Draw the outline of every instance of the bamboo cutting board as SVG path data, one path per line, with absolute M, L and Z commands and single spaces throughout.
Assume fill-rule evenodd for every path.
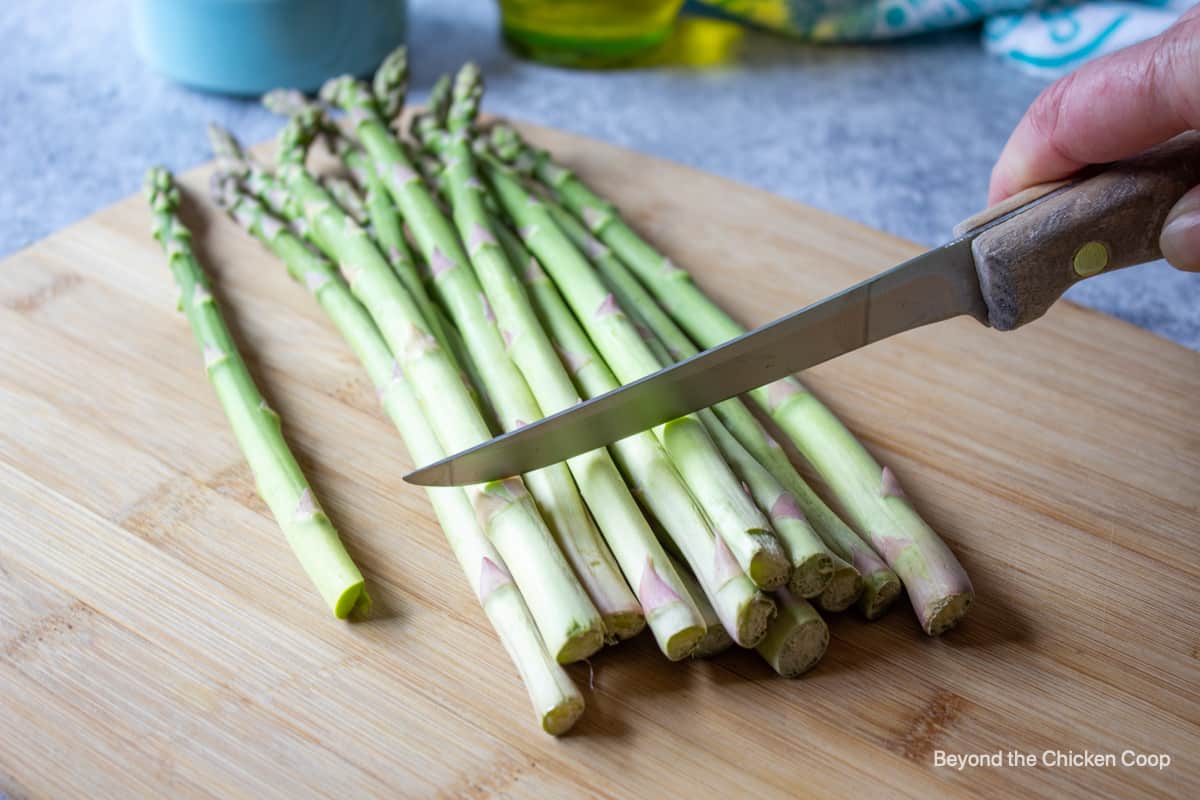
M 905 602 L 874 625 L 849 614 L 829 620 L 834 638 L 824 661 L 803 680 L 780 680 L 751 652 L 730 652 L 710 662 L 667 664 L 647 634 L 571 669 L 590 706 L 572 735 L 557 741 L 538 732 L 519 681 L 449 552 L 422 492 L 401 482 L 410 463 L 359 367 L 310 298 L 265 251 L 203 201 L 208 169 L 186 175 L 189 220 L 249 361 L 333 520 L 368 579 L 378 613 L 365 624 L 335 622 L 309 585 L 262 504 L 206 380 L 140 197 L 127 199 L 0 264 L 0 791 L 13 797 L 616 796 L 1091 797 L 1194 797 L 1200 794 L 1200 414 L 1200 356 L 1103 315 L 1063 303 L 1031 328 L 1003 336 L 961 320 L 914 332 L 814 369 L 808 379 L 900 479 L 973 576 L 978 603 L 962 627 L 937 640 L 923 636 Z M 747 323 L 761 323 L 916 253 L 915 245 L 708 175 L 563 133 L 528 131 L 623 205 L 631 219 Z M 1168 753 L 1170 767 L 937 767 L 937 753 L 1118 753 Z

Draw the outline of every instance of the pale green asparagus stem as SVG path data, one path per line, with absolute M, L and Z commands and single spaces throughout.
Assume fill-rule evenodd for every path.
M 755 648 L 779 675 L 788 678 L 797 677 L 815 666 L 824 654 L 830 641 L 828 627 L 810 603 L 803 599 L 794 597 L 784 588 L 774 594 L 780 613 L 771 623 L 766 635 Z
M 620 440 L 611 446 L 612 453 L 629 480 L 632 490 L 657 521 L 700 582 L 704 592 L 732 639 L 742 647 L 752 647 L 764 634 L 775 607 L 742 570 L 723 541 L 714 532 L 657 438 L 648 431 Z M 542 267 L 505 228 L 499 228 L 499 239 L 514 263 L 527 264 L 522 276 L 539 317 L 583 396 L 590 398 L 619 387 L 618 381 L 593 346 Z
M 792 566 L 788 587 L 793 593 L 806 598 L 821 594 L 828 584 L 833 571 L 832 554 L 810 525 L 796 500 L 779 482 L 726 428 L 710 408 L 697 414 L 725 458 L 761 510 L 766 512 Z M 560 206 L 551 201 L 545 201 L 555 220 L 578 248 L 586 253 L 599 270 L 621 307 L 634 323 L 645 342 L 663 366 L 697 353 L 695 347 L 670 321 L 644 289 L 605 246 L 589 234 L 584 227 Z M 735 417 L 740 413 L 749 413 L 737 398 L 722 402 L 727 417 Z
M 472 588 L 526 686 L 541 728 L 552 735 L 563 735 L 584 711 L 584 699 L 561 666 L 549 655 L 522 596 L 513 581 L 502 558 L 480 528 L 471 501 L 461 487 L 435 487 L 426 490 L 447 539 Z M 412 390 L 395 369 L 395 359 L 366 310 L 357 302 L 330 262 L 308 249 L 304 243 L 265 210 L 259 201 L 230 182 L 215 198 L 245 228 L 282 259 L 292 277 L 307 287 L 355 352 L 376 387 L 384 407 L 417 464 L 435 462 L 445 454 Z
M 573 311 L 612 370 L 624 382 L 630 382 L 658 370 L 658 362 L 581 253 L 560 230 L 544 206 L 530 196 L 510 169 L 486 156 L 480 161 L 501 205 L 521 231 L 527 247 L 534 252 L 555 281 Z M 655 427 L 655 431 L 699 503 L 743 569 L 760 587 L 775 587 L 786 584 L 791 567 L 767 519 L 748 496 L 695 414 Z
M 681 580 L 697 606 L 705 627 L 705 634 L 696 645 L 691 655 L 695 658 L 706 658 L 714 656 L 726 650 L 734 644 L 733 640 L 722 623 L 720 617 L 710 602 L 698 580 L 686 566 L 669 556 Z
M 838 559 L 819 603 L 824 610 L 844 610 L 856 596 L 867 619 L 876 619 L 892 604 L 902 588 L 897 576 L 870 547 L 816 494 L 791 463 L 784 451 L 740 399 L 731 399 L 713 407 L 724 426 L 776 480 L 829 549 Z M 583 225 L 552 197 L 546 201 L 556 220 L 578 247 L 588 253 L 624 308 L 633 309 L 646 329 L 644 335 L 658 340 L 673 362 L 697 355 L 699 350 L 615 254 L 587 231 Z M 791 591 L 804 597 L 813 596 L 797 585 L 795 572 Z M 777 531 L 787 546 L 786 538 L 776 525 Z M 795 559 L 795 549 L 788 553 Z M 862 572 L 860 582 L 855 572 Z
M 339 206 L 359 225 L 365 226 L 369 223 L 368 215 L 364 200 L 355 186 L 350 180 L 337 176 L 324 176 L 319 180 L 326 190 Z
M 191 234 L 177 216 L 180 194 L 169 171 L 155 167 L 146 174 L 146 188 L 153 217 L 153 235 L 164 247 L 172 274 L 180 290 L 179 308 L 184 312 L 203 355 L 206 372 L 254 476 L 259 491 L 308 576 L 337 618 L 344 618 L 370 608 L 362 576 L 348 554 L 285 441 L 278 415 L 267 405 L 252 378 L 215 303 L 209 282 L 191 247 Z
M 452 135 L 463 128 L 453 126 L 449 132 L 435 126 L 424 126 L 426 143 L 446 160 L 445 180 L 455 223 L 463 240 L 467 242 L 470 261 L 509 345 L 509 352 L 545 413 L 556 412 L 579 403 L 580 397 L 540 323 L 520 281 L 496 237 L 496 227 L 484 203 L 484 189 L 475 174 L 473 155 L 465 139 Z M 686 658 L 704 633 L 701 617 L 607 451 L 603 448 L 568 459 L 567 463 L 586 502 L 629 583 L 634 589 L 661 650 L 671 660 Z M 472 119 L 475 113 L 454 112 L 457 104 L 477 101 L 478 72 L 470 65 L 464 67 L 455 83 L 450 120 Z
M 968 576 L 946 544 L 920 517 L 903 494 L 893 473 L 880 465 L 839 419 L 795 378 L 786 378 L 756 390 L 751 395 L 771 416 L 823 478 L 856 527 L 902 580 L 925 632 L 936 635 L 953 626 L 965 614 L 974 596 Z M 620 217 L 615 208 L 592 192 L 577 176 L 552 161 L 547 153 L 523 149 L 516 143 L 520 158 L 531 160 L 537 175 L 588 227 L 630 267 L 664 307 L 700 346 L 713 347 L 746 332 L 693 284 L 691 277 L 639 237 Z
M 299 116 L 290 121 L 279 138 L 280 179 L 322 241 L 332 253 L 355 296 L 367 308 L 393 352 L 408 383 L 414 387 L 445 451 L 457 451 L 489 439 L 491 434 L 461 379 L 414 303 L 366 232 L 341 212 L 303 165 L 304 152 L 312 137 L 312 127 Z M 562 663 L 586 658 L 603 644 L 603 621 L 556 545 L 520 478 L 470 488 L 471 497 L 486 532 L 513 574 L 550 652 Z
M 542 412 L 527 383 L 511 359 L 493 313 L 458 235 L 418 176 L 402 147 L 386 126 L 367 87 L 345 77 L 328 83 L 322 93 L 346 110 L 363 145 L 408 224 L 433 275 L 434 286 L 467 347 L 504 429 L 509 431 L 542 417 Z M 621 575 L 579 493 L 566 464 L 556 464 L 526 474 L 525 479 L 560 546 L 602 614 L 608 632 L 617 638 L 634 634 L 646 624 L 639 605 Z

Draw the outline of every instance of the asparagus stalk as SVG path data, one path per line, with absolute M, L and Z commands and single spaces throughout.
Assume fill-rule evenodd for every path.
M 704 636 L 699 640 L 691 654 L 693 658 L 708 658 L 719 654 L 733 645 L 733 640 L 721 621 L 720 617 L 710 602 L 698 580 L 687 567 L 668 554 L 671 561 L 682 582 L 698 608 L 705 627 Z
M 648 431 L 615 442 L 610 448 L 635 493 L 668 536 L 665 541 L 674 546 L 698 580 L 730 637 L 742 647 L 752 647 L 761 639 L 774 612 L 774 603 L 757 588 L 731 555 L 723 540 L 715 534 L 658 439 Z M 594 347 L 540 264 L 506 228 L 500 227 L 498 237 L 513 263 L 528 265 L 521 275 L 540 320 L 581 392 L 590 399 L 620 386 L 618 381 Z
M 700 412 L 699 417 L 733 469 L 763 511 L 767 513 L 792 566 L 789 590 L 802 597 L 813 597 L 821 594 L 829 583 L 834 569 L 832 553 L 810 525 L 802 507 L 767 468 L 754 457 L 728 429 L 743 428 L 765 448 L 769 437 L 738 398 L 719 403 L 714 410 Z M 555 220 L 575 245 L 589 256 L 622 308 L 635 322 L 644 340 L 663 366 L 699 352 L 615 256 L 562 207 L 548 198 L 546 204 Z M 797 483 L 804 483 L 785 458 L 784 462 Z M 823 505 L 809 490 L 804 498 Z
M 337 261 L 356 298 L 367 308 L 397 359 L 404 378 L 414 387 L 445 451 L 457 451 L 489 439 L 491 434 L 461 379 L 416 306 L 366 232 L 341 211 L 303 165 L 304 154 L 315 132 L 310 118 L 301 115 L 292 119 L 280 135 L 278 176 L 318 237 Z M 603 644 L 603 621 L 553 540 L 520 478 L 471 487 L 470 495 L 482 524 L 516 580 L 550 652 L 562 663 L 586 658 Z
M 411 229 L 433 274 L 435 288 L 459 331 L 504 429 L 511 430 L 544 416 L 526 381 L 511 359 L 490 306 L 458 236 L 419 177 L 403 148 L 389 131 L 368 88 L 348 77 L 328 82 L 321 93 L 347 110 L 363 145 Z M 608 632 L 619 639 L 635 634 L 646 624 L 643 613 L 595 525 L 565 464 L 556 464 L 526 474 L 526 480 L 560 546 L 602 614 Z
M 146 173 L 146 190 L 154 220 L 152 232 L 165 249 L 169 266 L 180 291 L 180 304 L 203 354 L 206 371 L 256 481 L 256 485 L 304 569 L 336 617 L 343 618 L 368 611 L 370 603 L 361 573 L 352 561 L 284 439 L 278 415 L 266 403 L 251 376 L 216 305 L 210 285 L 191 247 L 191 234 L 178 217 L 180 194 L 170 173 L 156 166 Z
M 349 180 L 343 177 L 330 175 L 321 177 L 320 181 L 326 190 L 339 206 L 359 225 L 366 226 L 369 222 L 368 214 L 364 199 L 354 184 Z
M 766 635 L 755 648 L 780 676 L 788 678 L 797 677 L 812 668 L 823 657 L 829 642 L 829 632 L 826 624 L 809 602 L 791 595 L 787 589 L 780 589 L 774 594 L 780 613 L 771 623 Z
M 548 653 L 532 617 L 501 556 L 484 535 L 467 494 L 461 487 L 431 487 L 426 490 L 450 545 L 480 603 L 523 680 L 542 729 L 556 736 L 569 730 L 584 710 L 584 699 L 561 666 Z M 394 357 L 366 310 L 352 295 L 332 264 L 306 247 L 304 243 L 231 179 L 219 185 L 214 198 L 227 212 L 282 260 L 293 278 L 307 287 L 354 351 L 376 387 L 386 411 L 400 433 L 415 463 L 430 463 L 445 455 L 412 389 L 396 371 Z
M 555 412 L 579 403 L 580 397 L 535 314 L 522 285 L 498 240 L 494 223 L 484 201 L 483 188 L 475 174 L 474 159 L 465 137 L 455 136 L 476 115 L 470 106 L 478 101 L 479 75 L 474 65 L 467 64 L 458 74 L 448 115 L 449 132 L 436 122 L 421 125 L 427 145 L 446 160 L 445 183 L 460 236 L 468 242 L 469 258 L 500 327 L 510 341 L 509 352 L 544 412 Z M 672 661 L 686 657 L 705 633 L 701 616 L 607 452 L 603 448 L 568 459 L 567 463 L 588 506 L 630 585 L 636 588 L 637 596 L 661 650 Z M 378 97 L 381 88 L 377 79 L 375 90 Z
M 570 307 L 613 371 L 624 382 L 630 382 L 658 370 L 660 364 L 579 251 L 561 231 L 543 205 L 530 196 L 510 169 L 486 155 L 480 161 L 502 207 L 522 232 L 526 246 L 535 253 L 557 283 Z M 698 417 L 691 415 L 654 428 L 687 484 L 739 564 L 761 588 L 774 588 L 787 583 L 791 567 L 765 516 L 752 502 L 708 435 Z
M 758 389 L 750 394 L 771 416 L 823 478 L 854 524 L 902 581 L 924 630 L 934 636 L 952 627 L 965 614 L 973 598 L 972 583 L 951 551 L 908 502 L 891 470 L 881 466 L 835 415 L 796 379 L 789 377 Z M 703 347 L 713 347 L 746 332 L 695 286 L 690 276 L 638 236 L 620 217 L 615 208 L 592 192 L 577 176 L 552 161 L 548 153 L 521 148 L 512 138 L 500 135 L 500 146 L 519 149 L 518 158 L 530 161 L 535 172 L 578 217 L 633 270 L 673 318 Z

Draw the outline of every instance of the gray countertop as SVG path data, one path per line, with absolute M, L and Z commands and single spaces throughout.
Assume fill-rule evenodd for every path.
M 954 224 L 983 206 L 989 169 L 1015 122 L 1044 85 L 983 54 L 974 29 L 879 46 L 806 47 L 761 33 L 747 34 L 735 62 L 718 68 L 577 72 L 522 62 L 508 53 L 498 39 L 495 5 L 484 0 L 418 0 L 411 4 L 410 43 L 415 70 L 413 96 L 419 101 L 437 76 L 469 58 L 481 63 L 488 81 L 487 110 L 600 138 L 745 182 L 928 245 L 943 241 Z M 94 0 L 81 9 L 49 0 L 29 0 L 0 7 L 0 176 L 0 257 L 137 190 L 146 166 L 157 161 L 179 171 L 209 159 L 203 123 L 218 120 L 248 142 L 272 136 L 280 123 L 253 103 L 178 88 L 144 68 L 133 51 L 124 1 Z M 1194 348 L 1200 348 L 1200 275 L 1179 274 L 1162 263 L 1094 279 L 1075 288 L 1069 297 Z

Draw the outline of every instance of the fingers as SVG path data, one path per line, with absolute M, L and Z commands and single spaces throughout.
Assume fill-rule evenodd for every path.
M 1031 185 L 1063 178 L 1084 166 L 1129 157 L 1186 130 L 1200 128 L 1200 6 L 1196 6 L 1161 35 L 1089 63 L 1048 87 L 1033 103 L 1009 139 L 992 173 L 988 202 L 995 203 Z
M 1178 269 L 1190 271 L 1200 271 L 1200 187 L 1196 187 L 1183 196 L 1168 214 L 1160 238 L 1160 246 L 1167 261 Z

